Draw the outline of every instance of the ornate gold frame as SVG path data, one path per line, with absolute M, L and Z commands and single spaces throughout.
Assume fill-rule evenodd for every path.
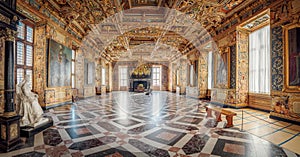
M 283 57 L 284 63 L 284 86 L 283 91 L 288 92 L 300 92 L 300 86 L 290 86 L 289 83 L 289 50 L 288 35 L 288 31 L 294 28 L 299 27 L 300 29 L 300 23 L 292 23 L 294 24 L 290 24 L 283 26 L 284 40 L 283 42 L 284 46 L 284 53 Z

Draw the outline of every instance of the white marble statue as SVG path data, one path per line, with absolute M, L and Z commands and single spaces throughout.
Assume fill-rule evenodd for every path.
M 20 127 L 25 126 L 34 127 L 47 121 L 49 120 L 47 118 L 43 118 L 43 111 L 41 107 L 38 102 L 38 95 L 32 92 L 31 93 L 30 80 L 30 75 L 26 75 L 23 81 L 17 85 L 16 90 L 16 103 L 17 113 L 22 117 L 20 121 Z

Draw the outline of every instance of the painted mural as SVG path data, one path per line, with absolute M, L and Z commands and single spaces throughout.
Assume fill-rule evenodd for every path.
M 70 86 L 71 84 L 71 64 L 72 50 L 58 43 L 53 40 L 49 40 L 49 47 L 48 52 L 49 50 L 48 59 L 48 87 L 57 87 Z

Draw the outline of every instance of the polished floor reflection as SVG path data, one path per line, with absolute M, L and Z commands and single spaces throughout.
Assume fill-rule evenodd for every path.
M 173 93 L 165 92 L 154 92 L 150 96 L 143 93 L 115 92 L 105 95 L 93 97 L 78 101 L 77 103 L 54 108 L 46 111 L 46 115 L 52 117 L 54 122 L 54 126 L 30 138 L 23 138 L 24 145 L 20 148 L 12 152 L 0 154 L 0 156 L 110 156 L 218 156 L 249 156 L 253 157 L 270 156 L 297 156 L 295 153 L 271 143 L 267 138 L 269 130 L 265 131 L 266 140 L 252 135 L 261 131 L 249 130 L 250 124 L 255 121 L 250 114 L 258 116 L 267 116 L 262 112 L 249 109 L 245 109 L 245 122 L 244 129 L 249 132 L 240 132 L 239 128 L 241 125 L 241 110 L 229 109 L 238 113 L 234 120 L 234 128 L 228 129 L 216 128 L 217 124 L 214 119 L 207 119 L 204 105 L 210 102 L 202 102 L 196 99 L 179 96 Z M 279 121 L 273 120 L 272 125 L 279 123 Z M 283 129 L 289 129 L 293 125 L 289 125 Z M 264 127 L 273 127 L 266 123 Z M 299 132 L 293 135 L 298 136 Z

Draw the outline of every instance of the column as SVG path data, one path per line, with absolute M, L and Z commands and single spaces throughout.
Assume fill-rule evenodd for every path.
M 16 32 L 8 28 L 5 28 L 0 31 L 0 36 L 5 37 L 5 50 L 4 73 L 4 93 L 5 101 L 4 114 L 0 116 L 0 126 L 1 124 L 0 131 L 1 135 L 0 140 L 0 148 L 4 151 L 9 151 L 21 144 L 20 135 L 20 127 L 19 122 L 20 116 L 16 114 L 14 103 L 15 84 L 14 69 L 14 37 L 16 34 Z
M 4 90 L 5 102 L 4 115 L 7 116 L 15 116 L 16 114 L 14 106 L 14 101 L 15 85 L 14 66 L 14 43 L 16 32 L 7 28 L 6 28 L 4 36 L 5 36 L 5 56 L 4 75 L 4 86 L 5 92 Z
M 236 103 L 237 101 L 236 107 L 243 107 L 248 106 L 248 91 L 249 81 L 248 83 L 249 77 L 249 61 L 248 63 L 249 57 L 249 52 L 248 48 L 249 40 L 249 32 L 246 31 L 241 29 L 238 29 L 237 32 L 237 38 L 236 49 L 237 47 L 236 56 L 236 74 L 237 72 L 236 79 Z

